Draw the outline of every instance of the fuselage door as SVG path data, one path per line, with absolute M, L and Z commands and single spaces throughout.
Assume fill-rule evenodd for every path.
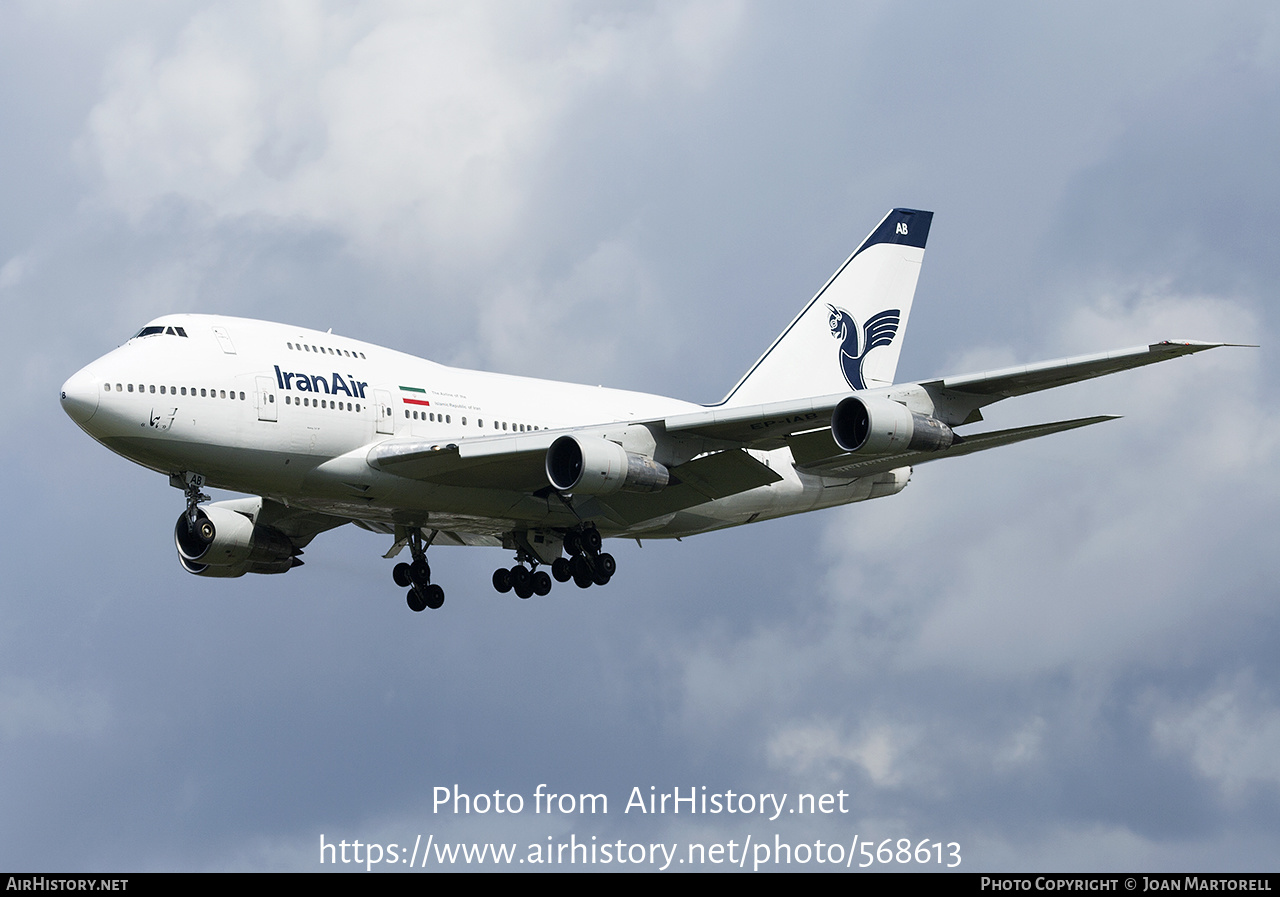
M 377 419 L 376 432 L 382 434 L 394 434 L 394 421 L 392 407 L 392 400 L 390 392 L 386 390 L 374 389 L 375 409 Z
M 237 354 L 233 343 L 227 330 L 220 326 L 214 326 L 212 329 L 222 349 L 225 354 Z
M 274 380 L 268 376 L 256 376 L 256 397 L 258 409 L 258 420 L 263 421 L 277 421 L 276 388 Z

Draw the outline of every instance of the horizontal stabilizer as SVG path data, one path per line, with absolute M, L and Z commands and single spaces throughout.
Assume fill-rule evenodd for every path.
M 797 455 L 797 469 L 806 473 L 835 478 L 858 478 L 943 458 L 955 457 L 1116 419 L 1117 415 L 1096 416 L 969 435 L 945 450 L 926 452 L 906 452 L 866 457 L 856 454 L 840 454 L 804 463 L 799 460 L 801 456 L 812 455 L 820 439 L 825 440 L 825 447 L 835 447 L 828 431 L 804 435 L 794 440 L 793 454 Z

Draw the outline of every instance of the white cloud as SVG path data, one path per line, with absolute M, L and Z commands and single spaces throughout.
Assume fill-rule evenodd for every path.
M 20 255 L 10 258 L 0 269 L 0 291 L 17 285 L 27 273 L 30 267 L 30 261 L 28 257 Z
M 278 2 L 254 7 L 217 6 L 195 15 L 170 49 L 139 40 L 117 53 L 107 78 L 107 94 L 93 110 L 82 144 L 82 156 L 100 174 L 106 201 L 136 217 L 171 195 L 211 208 L 218 217 L 262 214 L 340 233 L 360 252 L 404 262 L 430 252 L 443 264 L 495 257 L 537 221 L 530 204 L 540 166 L 573 131 L 565 125 L 578 103 L 603 89 L 620 98 L 683 91 L 707 81 L 728 48 L 740 13 L 736 3 L 674 4 L 615 14 L 584 11 L 572 4 L 378 4 L 352 11 L 317 3 Z
M 1165 750 L 1186 755 L 1201 774 L 1217 783 L 1227 797 L 1237 799 L 1247 795 L 1258 784 L 1280 786 L 1280 709 L 1245 676 L 1192 700 L 1163 707 L 1153 716 L 1151 727 L 1154 738 Z
M 834 724 L 827 723 L 787 727 L 769 740 L 767 751 L 772 765 L 786 770 L 797 777 L 818 774 L 830 781 L 842 781 L 850 768 L 859 768 L 877 787 L 892 787 L 901 784 L 904 778 L 903 755 L 911 750 L 918 736 L 908 729 L 884 723 L 863 726 L 857 735 L 843 738 Z

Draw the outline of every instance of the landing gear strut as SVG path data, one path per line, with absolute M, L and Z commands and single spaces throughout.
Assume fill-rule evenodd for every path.
M 188 530 L 196 535 L 206 544 L 212 541 L 215 533 L 212 523 L 207 520 L 200 521 L 198 514 L 198 503 L 202 501 L 208 501 L 211 497 L 201 491 L 205 481 L 203 475 L 187 471 L 183 473 L 182 478 L 185 483 L 186 511 Z M 198 527 L 201 522 L 203 526 Z
M 423 543 L 420 530 L 415 526 L 409 535 L 409 545 L 413 561 L 409 563 L 398 563 L 393 570 L 393 578 L 399 586 L 408 588 L 407 599 L 408 608 L 419 613 L 426 608 L 438 609 L 444 602 L 444 592 L 441 587 L 430 582 L 430 568 L 426 558 L 426 547 Z

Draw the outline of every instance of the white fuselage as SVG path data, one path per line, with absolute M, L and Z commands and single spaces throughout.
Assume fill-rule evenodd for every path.
M 491 486 L 418 481 L 380 471 L 366 461 L 370 447 L 390 439 L 412 437 L 449 444 L 486 437 L 655 420 L 704 409 L 700 405 L 654 395 L 451 368 L 393 350 L 331 334 L 260 321 L 200 315 L 171 315 L 153 321 L 141 334 L 74 374 L 64 388 L 64 402 L 71 417 L 98 441 L 135 462 L 171 476 L 195 471 L 214 487 L 256 494 L 284 504 L 383 526 L 401 523 L 495 536 L 513 529 L 573 525 L 574 517 L 564 502 Z M 778 482 L 623 528 L 599 524 L 607 535 L 679 536 L 873 497 L 870 480 L 825 480 L 796 472 L 788 449 L 752 453 L 782 477 Z

